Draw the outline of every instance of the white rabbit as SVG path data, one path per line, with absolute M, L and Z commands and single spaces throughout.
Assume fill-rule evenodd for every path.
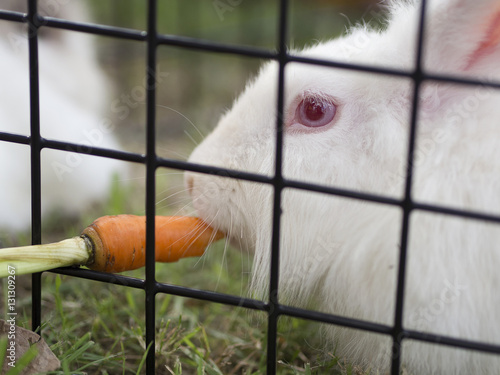
M 96 55 L 96 47 L 87 34 L 41 27 L 39 36 L 40 122 L 41 136 L 49 139 L 73 142 L 88 147 L 119 148 L 112 124 L 106 117 L 106 105 L 109 101 L 109 83 L 98 63 Z M 94 202 L 104 200 L 110 191 L 110 185 L 114 172 L 122 176 L 126 170 L 119 161 L 60 151 L 44 149 L 42 153 L 42 210 L 44 214 L 57 210 L 65 214 L 76 214 Z M 27 28 L 24 24 L 0 21 L 0 29 L 3 36 L 0 40 L 0 131 L 24 135 L 30 135 L 29 88 L 29 70 Z M 0 229 L 19 230 L 29 228 L 31 218 L 30 203 L 30 151 L 29 146 L 0 141 Z M 78 21 L 88 21 L 87 9 L 80 2 L 72 1 L 68 2 L 40 1 L 38 7 L 41 14 Z M 26 2 L 2 0 L 0 6 L 10 9 L 25 12 Z
M 284 137 L 283 172 L 285 179 L 305 181 L 400 199 L 404 198 L 405 170 L 413 94 L 412 79 L 290 62 L 285 68 Z M 312 303 L 322 311 L 392 326 L 394 321 L 396 286 L 403 214 L 399 207 L 288 188 L 283 191 L 280 260 L 280 302 L 306 306 Z M 405 292 L 403 326 L 407 329 L 500 345 L 500 225 L 415 209 L 411 214 Z M 500 89 L 444 83 L 429 80 L 424 82 L 419 93 L 417 139 L 411 197 L 414 201 L 498 215 L 500 211 L 500 146 Z M 500 82 L 500 5 L 499 1 L 430 0 L 427 7 L 423 56 L 423 71 Z M 214 130 L 195 150 L 189 160 L 193 162 L 272 176 L 274 172 L 275 137 L 278 70 L 276 61 L 266 64 Z M 225 232 L 237 245 L 255 252 L 252 287 L 258 297 L 268 292 L 273 191 L 271 186 L 208 174 L 186 173 L 186 182 L 198 214 L 213 226 Z M 418 23 L 421 8 L 419 1 L 399 1 L 391 4 L 386 30 L 376 32 L 365 25 L 356 27 L 343 37 L 293 53 L 303 56 L 412 72 L 415 66 Z M 500 356 L 403 339 L 401 364 L 411 374 L 494 374 L 500 371 Z M 326 329 L 328 340 L 326 349 L 365 367 L 385 373 L 390 369 L 392 337 L 328 325 Z

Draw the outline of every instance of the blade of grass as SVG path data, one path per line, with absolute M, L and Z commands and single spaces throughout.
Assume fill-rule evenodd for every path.
M 3 364 L 5 359 L 7 356 L 7 351 L 8 341 L 7 336 L 0 338 L 0 369 L 3 368 Z
M 54 295 L 55 303 L 57 311 L 58 312 L 62 322 L 62 329 L 65 330 L 67 319 L 64 313 L 61 294 L 60 292 L 60 288 L 62 283 L 62 280 L 60 275 L 56 275 L 55 282 L 55 291 Z
M 202 328 L 198 327 L 184 337 L 181 341 L 185 343 L 187 345 L 194 351 L 196 355 L 202 358 L 204 358 L 204 355 L 199 351 L 197 347 L 191 340 L 191 338 L 195 336 L 201 329 Z
M 145 361 L 147 357 L 147 355 L 151 347 L 152 343 L 153 342 L 150 342 L 143 355 L 140 363 L 139 364 L 138 371 L 137 369 L 136 375 L 140 375 L 142 368 L 144 365 Z
M 125 375 L 126 362 L 125 349 L 123 343 L 123 341 L 120 341 L 120 344 L 123 355 L 122 358 L 122 375 Z
M 157 314 L 159 316 L 165 316 L 168 308 L 170 304 L 171 298 L 172 300 L 172 295 L 164 295 L 164 297 Z
M 70 363 L 72 362 L 84 353 L 89 348 L 94 345 L 94 341 L 90 341 L 91 334 L 88 332 L 83 336 L 74 344 L 71 347 L 66 353 L 65 357 L 63 358 L 61 362 Z
M 205 361 L 206 360 L 210 357 L 211 351 L 207 334 L 204 326 L 201 326 L 201 329 L 203 341 L 204 344 L 206 349 L 206 353 L 204 357 Z
M 96 359 L 83 365 L 76 370 L 77 371 L 81 372 L 85 369 L 91 366 L 94 366 L 99 364 L 102 362 L 115 358 L 119 356 L 119 354 L 113 354 L 115 355 L 103 356 L 102 358 Z

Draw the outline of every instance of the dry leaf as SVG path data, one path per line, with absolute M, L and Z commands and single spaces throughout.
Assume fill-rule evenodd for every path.
M 29 330 L 19 327 L 15 325 L 15 320 L 7 321 L 0 319 L 0 337 L 7 337 L 7 351 L 2 370 L 2 374 L 6 373 L 24 354 L 31 346 L 35 345 L 37 349 L 37 356 L 23 369 L 22 374 L 27 375 L 35 374 L 41 372 L 54 371 L 60 367 L 60 362 L 43 339 L 37 334 Z

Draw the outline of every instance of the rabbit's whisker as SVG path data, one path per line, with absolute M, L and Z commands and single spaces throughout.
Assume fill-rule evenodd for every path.
M 159 104 L 156 106 L 170 110 L 176 113 L 181 116 L 189 122 L 196 131 L 197 129 L 197 131 L 201 137 L 205 137 L 204 136 L 195 124 L 186 116 L 179 111 L 176 110 L 170 107 L 163 105 Z

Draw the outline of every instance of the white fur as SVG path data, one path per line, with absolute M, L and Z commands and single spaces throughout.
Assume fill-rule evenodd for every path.
M 69 31 L 62 31 L 42 27 L 39 36 L 40 121 L 41 135 L 48 139 L 73 142 L 91 147 L 118 148 L 118 144 L 112 128 L 106 122 L 106 106 L 109 101 L 109 83 L 98 63 L 96 55 L 96 47 L 88 35 Z M 118 161 L 59 151 L 44 149 L 42 153 L 42 210 L 44 214 L 57 210 L 65 214 L 77 214 L 94 202 L 105 199 L 110 190 L 111 177 L 113 173 L 124 174 L 124 167 Z M 2 88 L 0 92 L 0 131 L 24 135 L 30 135 L 28 44 L 25 25 L 2 21 L 0 28 L 2 35 L 0 42 L 0 80 Z M 29 228 L 31 218 L 30 199 L 30 146 L 0 142 L 0 229 L 20 230 Z M 79 21 L 88 21 L 86 10 L 79 2 L 60 2 L 40 1 L 39 10 L 44 14 Z M 3 0 L 0 4 L 10 9 L 24 11 L 25 2 Z
M 413 85 L 409 79 L 301 64 L 290 63 L 285 70 L 285 118 L 283 171 L 285 178 L 311 182 L 398 198 L 403 198 Z M 402 214 L 400 208 L 291 189 L 283 191 L 283 206 L 280 269 L 280 301 L 304 306 L 311 302 L 322 311 L 389 325 L 394 323 L 395 296 Z M 409 329 L 490 343 L 500 344 L 500 295 L 498 291 L 500 284 L 500 225 L 414 210 L 410 217 L 404 326 Z M 500 214 L 500 148 L 498 144 L 500 117 L 500 90 L 461 86 L 427 81 L 421 88 L 412 198 L 417 201 L 495 214 Z M 189 161 L 269 175 L 273 175 L 277 81 L 277 63 L 268 63 L 249 85 L 212 134 L 193 152 Z M 427 71 L 500 81 L 500 40 L 493 40 L 489 48 L 480 51 L 481 43 L 490 35 L 493 19 L 500 14 L 498 1 L 486 0 L 480 4 L 463 0 L 429 0 L 423 65 Z M 227 232 L 236 243 L 255 252 L 253 288 L 261 297 L 268 289 L 271 236 L 272 190 L 270 186 L 209 175 L 187 173 L 186 179 L 199 215 L 214 226 Z M 316 45 L 297 53 L 304 56 L 411 71 L 414 67 L 419 11 L 418 2 L 406 1 L 392 4 L 387 30 L 380 32 L 363 27 L 355 28 L 344 37 Z M 493 374 L 500 368 L 500 359 L 495 356 L 405 340 L 403 348 L 402 364 L 411 374 Z M 390 366 L 391 338 L 333 326 L 326 327 L 329 339 L 327 349 L 373 370 L 388 371 Z M 337 105 L 337 113 L 331 126 L 315 131 L 290 122 L 298 102 L 309 93 L 331 96 Z

